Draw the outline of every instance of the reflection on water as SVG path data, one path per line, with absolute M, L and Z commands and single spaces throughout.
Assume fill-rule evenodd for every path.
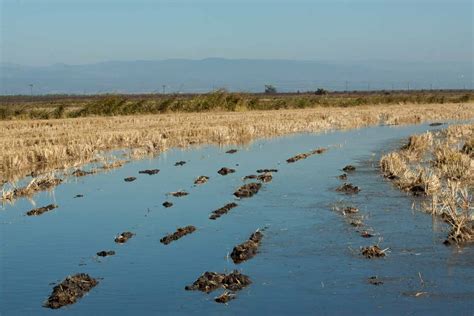
M 34 197 L 37 206 L 57 203 L 57 209 L 37 217 L 26 217 L 25 212 L 33 208 L 30 201 L 22 199 L 0 211 L 1 275 L 0 311 L 4 314 L 25 313 L 54 313 L 40 306 L 50 293 L 53 285 L 71 273 L 84 272 L 101 279 L 99 285 L 75 305 L 61 309 L 58 313 L 106 313 L 123 314 L 151 312 L 166 314 L 208 313 L 255 314 L 269 313 L 280 314 L 362 313 L 367 314 L 420 312 L 427 313 L 472 313 L 474 287 L 473 248 L 459 250 L 441 244 L 446 233 L 439 226 L 434 230 L 431 216 L 411 210 L 412 200 L 395 189 L 378 175 L 376 168 L 380 152 L 397 145 L 403 137 L 430 129 L 426 126 L 381 127 L 323 134 L 308 134 L 258 141 L 234 154 L 225 154 L 228 148 L 204 147 L 193 150 L 173 150 L 154 159 L 133 162 L 109 173 L 70 179 L 52 194 L 43 192 Z M 205 271 L 227 272 L 237 269 L 251 277 L 253 284 L 238 293 L 238 298 L 227 305 L 212 302 L 219 291 L 207 295 L 199 292 L 188 292 L 183 289 Z M 241 178 L 263 168 L 276 168 L 272 182 L 264 184 L 258 194 L 248 199 L 236 200 L 232 194 L 243 183 Z M 228 256 L 234 246 L 243 242 L 258 228 L 266 228 L 259 255 L 236 266 Z M 374 232 L 375 238 L 365 239 L 330 206 L 339 201 L 357 205 L 366 227 Z M 342 183 L 337 177 L 346 164 L 353 164 L 358 168 L 347 180 L 363 189 L 359 194 L 350 196 L 337 193 L 334 189 Z M 359 247 L 377 243 L 390 251 L 384 259 L 366 260 L 359 255 Z M 160 238 L 186 225 L 196 225 L 197 231 L 168 245 L 160 244 Z M 319 147 L 329 147 L 328 151 L 291 164 L 284 162 L 290 157 Z M 216 220 L 208 220 L 212 211 L 234 201 L 239 205 Z M 137 234 L 122 246 L 113 242 L 116 236 L 125 230 Z M 94 255 L 101 250 L 114 250 L 116 256 L 99 258 Z M 385 284 L 376 286 L 369 284 L 366 279 L 377 275 Z M 140 169 L 161 169 L 157 175 L 137 174 Z M 194 185 L 194 180 L 203 175 L 211 177 L 206 184 Z M 237 170 L 223 177 L 216 172 L 223 167 Z M 188 191 L 188 196 L 172 197 L 168 192 Z M 168 209 L 161 205 L 167 200 L 175 204 Z M 124 177 L 137 177 L 135 182 L 124 182 Z M 173 166 L 178 161 L 187 161 L 184 166 Z M 427 292 L 417 297 L 408 293 Z

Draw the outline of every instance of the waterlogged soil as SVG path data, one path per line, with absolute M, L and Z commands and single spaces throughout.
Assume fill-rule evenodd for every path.
M 474 306 L 474 247 L 448 247 L 443 244 L 448 233 L 446 225 L 415 209 L 422 198 L 401 192 L 379 174 L 377 167 L 380 154 L 401 146 L 409 135 L 446 127 L 425 126 L 370 128 L 344 132 L 296 135 L 258 141 L 243 147 L 223 147 L 207 146 L 186 150 L 171 150 L 152 159 L 130 162 L 121 167 L 91 175 L 67 178 L 52 191 L 44 191 L 2 206 L 0 213 L 0 311 L 1 315 L 34 314 L 109 314 L 120 315 L 143 314 L 186 315 L 195 314 L 274 315 L 341 314 L 471 314 Z M 43 306 L 55 287 L 68 277 L 83 273 L 100 282 L 88 291 L 65 297 L 64 302 L 75 302 L 54 311 Z M 261 167 L 278 168 L 271 182 L 249 181 L 261 184 L 260 191 L 251 198 L 239 199 L 232 194 L 243 185 L 242 176 L 254 174 Z M 246 242 L 258 227 L 266 227 L 255 256 L 236 265 L 230 256 L 236 246 Z M 159 239 L 188 224 L 199 230 L 164 246 Z M 315 148 L 331 148 L 327 152 L 288 164 L 285 159 Z M 36 217 L 25 216 L 25 211 L 51 204 L 60 205 L 60 211 L 50 211 Z M 213 211 L 233 202 L 240 204 L 215 220 L 208 220 Z M 362 250 L 375 245 L 386 255 L 367 259 Z M 209 295 L 199 291 L 185 291 L 208 270 L 207 278 L 198 282 L 197 288 L 214 289 Z M 361 189 L 357 194 L 345 194 L 335 190 L 346 182 Z M 237 172 L 226 176 L 212 176 L 223 166 L 237 166 Z M 113 242 L 119 232 L 136 234 L 123 245 Z M 160 169 L 159 176 L 138 175 L 139 170 Z M 202 175 L 212 175 L 205 185 L 194 185 L 193 181 Z M 338 179 L 343 167 L 351 164 L 357 170 L 345 173 L 346 179 Z M 191 193 L 185 198 L 176 198 L 167 194 L 177 190 Z M 98 257 L 97 251 L 115 251 L 115 256 Z M 127 183 L 122 180 L 132 175 L 138 176 L 137 181 Z M 236 270 L 240 273 L 226 281 L 222 278 Z M 174 203 L 173 208 L 165 208 L 162 204 L 166 199 Z M 186 167 L 174 167 L 176 161 L 186 161 Z M 341 203 L 340 212 L 333 211 L 334 203 Z M 239 149 L 236 154 L 225 154 L 231 148 Z M 357 207 L 357 213 L 343 207 Z M 74 198 L 79 193 L 84 197 Z

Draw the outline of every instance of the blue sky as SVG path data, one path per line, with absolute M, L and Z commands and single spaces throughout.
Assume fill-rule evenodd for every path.
M 100 0 L 96 1 L 60 0 L 1 0 L 1 61 L 29 65 L 44 65 L 57 63 L 82 64 L 113 60 L 151 60 L 171 58 L 186 58 L 199 59 L 209 57 L 283 59 L 340 61 L 377 60 L 418 61 L 471 61 L 473 57 L 473 0 L 388 0 L 276 1 L 264 0 L 244 1 L 226 0 L 212 1 L 200 0 L 148 1 Z

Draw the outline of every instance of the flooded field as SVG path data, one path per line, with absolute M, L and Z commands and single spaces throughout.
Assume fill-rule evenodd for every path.
M 474 307 L 474 247 L 448 247 L 442 244 L 446 237 L 445 224 L 413 208 L 420 200 L 399 191 L 379 174 L 378 161 L 382 154 L 400 145 L 405 137 L 443 126 L 418 125 L 401 127 L 386 126 L 323 134 L 303 134 L 255 141 L 247 147 L 198 147 L 187 150 L 171 150 L 154 159 L 135 161 L 105 173 L 68 178 L 51 192 L 40 192 L 30 200 L 22 198 L 11 204 L 5 204 L 0 212 L 1 257 L 0 266 L 0 314 L 13 314 L 90 313 L 233 314 L 313 314 L 446 313 L 471 314 Z M 76 303 L 54 311 L 44 307 L 55 285 L 80 272 L 96 279 Z M 201 276 L 214 280 L 216 289 L 206 287 Z

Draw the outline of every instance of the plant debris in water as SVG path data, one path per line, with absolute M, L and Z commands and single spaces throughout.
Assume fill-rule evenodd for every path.
M 235 291 L 241 290 L 252 283 L 250 279 L 247 275 L 241 274 L 239 271 L 235 270 L 227 275 L 222 273 L 210 272 L 206 272 L 199 277 L 193 284 L 185 287 L 185 290 L 198 290 L 204 292 L 209 293 L 219 288 L 223 288 L 228 290 Z
M 134 233 L 130 232 L 124 232 L 122 233 L 116 237 L 114 241 L 117 243 L 122 244 L 126 242 L 135 235 Z
M 365 257 L 369 259 L 383 257 L 385 257 L 386 254 L 385 253 L 386 250 L 382 250 L 378 245 L 372 245 L 374 246 L 370 246 L 361 248 L 361 254 Z
M 226 291 L 214 299 L 216 303 L 224 303 L 224 304 L 236 298 L 236 294 L 231 292 Z
M 224 167 L 220 169 L 217 173 L 224 176 L 225 175 L 232 173 L 236 172 L 235 171 L 235 169 L 227 168 L 228 167 Z
M 75 170 L 72 174 L 73 176 L 78 177 L 82 177 L 88 175 L 94 174 L 94 172 L 92 171 L 86 171 L 79 169 Z
M 258 173 L 269 173 L 278 172 L 278 169 L 259 169 L 255 171 Z
M 81 273 L 66 277 L 60 284 L 59 284 L 54 287 L 51 294 L 43 306 L 53 309 L 57 309 L 62 307 L 66 305 L 74 304 L 75 303 L 88 292 L 99 283 L 97 280 L 84 273 Z
M 181 191 L 171 192 L 169 194 L 175 197 L 180 197 L 187 196 L 189 193 L 183 190 L 179 190 Z
M 444 125 L 444 123 L 438 122 L 432 122 L 434 123 L 430 123 L 429 126 L 434 127 Z
M 212 212 L 209 218 L 212 220 L 214 220 L 229 212 L 232 208 L 234 208 L 238 206 L 239 205 L 233 202 L 231 203 L 229 203 L 222 207 Z
M 360 188 L 359 187 L 349 183 L 344 183 L 344 184 L 336 189 L 336 191 L 347 194 L 356 194 L 360 192 Z
M 342 170 L 345 172 L 352 172 L 356 171 L 356 167 L 352 165 L 349 165 L 345 166 Z
M 235 264 L 238 264 L 251 258 L 255 256 L 260 245 L 263 235 L 260 231 L 257 231 L 251 235 L 247 241 L 234 247 L 232 252 L 230 256 Z
M 303 159 L 305 159 L 311 156 L 317 154 L 321 154 L 323 153 L 328 149 L 324 148 L 319 148 L 307 153 L 302 153 L 292 157 L 286 160 L 288 164 L 289 163 L 293 163 Z
M 257 194 L 263 184 L 259 183 L 251 182 L 253 183 L 249 183 L 242 186 L 236 191 L 234 193 L 235 196 L 241 198 L 246 198 L 251 197 L 255 194 Z
M 376 285 L 376 286 L 384 284 L 384 282 L 376 276 L 373 276 L 368 278 L 368 283 L 372 285 Z
M 206 183 L 209 179 L 209 177 L 207 176 L 199 176 L 194 182 L 194 184 L 199 185 L 197 184 L 202 184 Z
M 182 166 L 187 163 L 185 162 L 187 161 L 179 161 L 174 164 L 176 166 Z
M 43 207 L 37 208 L 31 210 L 26 213 L 27 216 L 37 216 L 41 215 L 46 212 L 50 211 L 58 207 L 58 206 L 54 204 L 50 204 L 48 205 Z
M 13 190 L 2 194 L 2 199 L 11 201 L 17 198 L 26 196 L 30 196 L 40 191 L 49 190 L 60 184 L 63 180 L 55 177 L 51 175 L 43 176 L 37 177 L 32 179 L 28 185 L 24 187 L 16 188 Z
M 227 150 L 226 153 L 229 154 L 233 154 L 237 152 L 239 150 L 235 149 L 229 149 L 231 150 Z
M 139 174 L 143 174 L 154 175 L 159 173 L 161 171 L 158 169 L 145 169 L 147 170 L 143 170 L 139 171 Z
M 366 231 L 362 231 L 360 234 L 361 237 L 365 238 L 369 238 L 373 237 L 373 234 L 369 233 L 371 232 Z
M 272 181 L 272 177 L 273 178 L 271 173 L 264 173 L 260 175 L 257 177 L 257 181 L 258 180 L 265 183 L 270 182 Z
M 165 201 L 162 205 L 166 208 L 172 207 L 173 205 L 174 204 L 168 201 Z
M 123 181 L 128 182 L 132 182 L 136 180 L 136 177 L 127 177 L 123 179 L 125 180 Z
M 347 206 L 349 207 L 344 208 L 343 213 L 346 214 L 354 214 L 359 212 L 359 209 L 355 207 L 351 206 Z
M 108 256 L 112 256 L 115 255 L 115 251 L 112 250 L 108 251 L 104 251 L 106 250 L 98 252 L 97 251 L 97 256 L 104 257 Z
M 175 241 L 186 235 L 193 233 L 196 229 L 197 228 L 189 224 L 189 226 L 178 228 L 177 231 L 172 234 L 170 234 L 160 239 L 160 242 L 166 245 L 172 242 L 173 241 Z
M 82 194 L 78 194 L 73 197 L 75 198 L 81 198 L 85 196 Z

